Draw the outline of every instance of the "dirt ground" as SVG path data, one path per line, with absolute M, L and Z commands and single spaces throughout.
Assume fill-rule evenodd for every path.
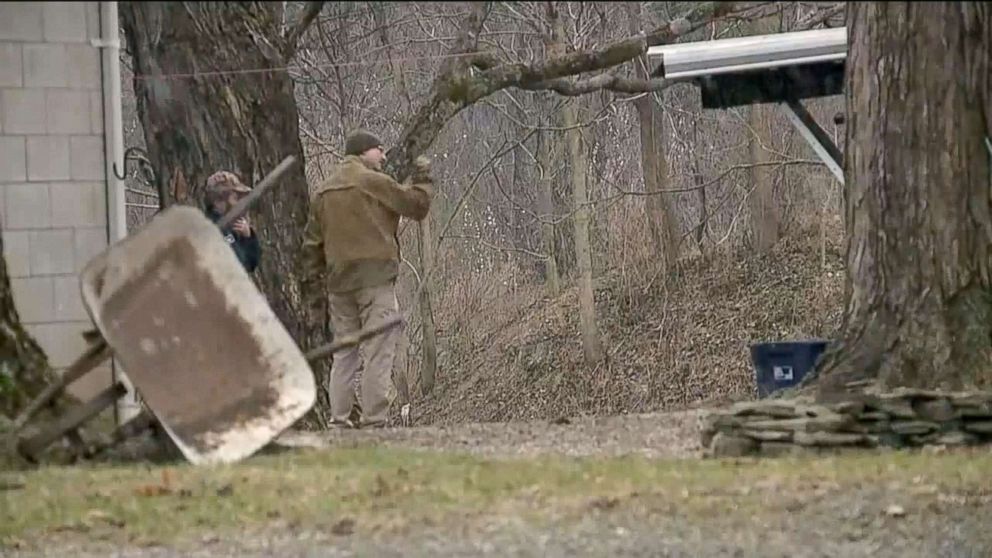
M 159 544 L 112 545 L 83 534 L 61 532 L 21 549 L 11 548 L 3 556 L 59 556 L 196 557 L 245 556 L 548 556 L 917 557 L 982 557 L 992 555 L 992 533 L 987 524 L 992 515 L 992 484 L 974 480 L 989 477 L 980 470 L 958 478 L 963 463 L 992 473 L 989 449 L 971 450 L 964 458 L 954 452 L 918 452 L 900 462 L 892 452 L 879 454 L 879 461 L 824 462 L 740 460 L 739 484 L 732 473 L 727 482 L 701 485 L 690 478 L 700 465 L 697 426 L 702 410 L 598 418 L 577 418 L 564 425 L 545 422 L 472 424 L 358 431 L 339 430 L 323 433 L 286 433 L 265 460 L 303 452 L 328 453 L 366 447 L 412 449 L 432 454 L 468 454 L 486 462 L 563 456 L 566 464 L 573 458 L 635 455 L 648 460 L 675 460 L 670 467 L 688 473 L 685 488 L 640 483 L 602 495 L 570 499 L 519 492 L 486 508 L 433 520 L 355 525 L 353 520 L 330 518 L 322 529 L 276 520 L 262 527 L 246 527 L 233 534 L 201 534 L 179 546 Z
M 531 457 L 544 454 L 564 455 L 568 457 L 638 455 L 650 458 L 677 458 L 700 457 L 702 448 L 699 443 L 698 429 L 705 410 L 694 409 L 684 411 L 636 414 L 605 417 L 588 417 L 551 421 L 474 423 L 365 430 L 334 430 L 320 433 L 308 432 L 288 432 L 278 440 L 278 445 L 288 447 L 346 447 L 369 443 L 413 449 L 459 451 L 487 457 Z
M 74 545 L 53 548 L 46 556 L 76 556 L 90 558 L 109 556 L 151 558 L 239 556 L 250 557 L 457 556 L 545 556 L 549 557 L 598 556 L 815 558 L 824 557 L 878 558 L 935 557 L 983 558 L 990 555 L 992 540 L 986 527 L 991 505 L 954 512 L 919 513 L 909 518 L 884 518 L 870 509 L 872 498 L 885 497 L 885 492 L 871 491 L 858 495 L 836 495 L 806 507 L 784 513 L 772 521 L 748 522 L 735 518 L 717 517 L 701 526 L 681 520 L 676 512 L 670 515 L 659 512 L 645 514 L 640 510 L 594 511 L 575 521 L 557 521 L 538 526 L 512 517 L 501 517 L 487 522 L 439 527 L 405 535 L 368 538 L 309 532 L 255 533 L 233 540 L 207 537 L 196 551 L 161 548 L 116 549 L 93 547 L 85 551 Z

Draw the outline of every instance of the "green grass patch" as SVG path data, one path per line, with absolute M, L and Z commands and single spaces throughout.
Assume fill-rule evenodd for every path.
M 539 521 L 552 508 L 559 515 L 586 513 L 591 508 L 611 508 L 628 499 L 650 500 L 655 507 L 675 506 L 683 517 L 702 520 L 714 513 L 774 514 L 779 501 L 769 495 L 781 495 L 783 507 L 790 495 L 829 487 L 847 489 L 882 483 L 932 486 L 936 491 L 955 492 L 987 489 L 992 455 L 986 452 L 951 452 L 938 455 L 910 452 L 867 453 L 847 456 L 754 460 L 650 460 L 636 457 L 589 459 L 552 458 L 497 460 L 447 453 L 365 447 L 349 449 L 295 452 L 257 457 L 232 466 L 87 466 L 48 468 L 19 474 L 0 473 L 0 546 L 39 541 L 64 532 L 117 542 L 181 544 L 205 535 L 265 527 L 277 522 L 305 529 L 401 530 L 417 524 L 437 524 L 494 514 L 517 514 Z

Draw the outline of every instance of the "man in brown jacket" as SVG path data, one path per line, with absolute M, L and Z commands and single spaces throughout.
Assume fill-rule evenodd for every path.
M 419 157 L 410 184 L 400 184 L 381 171 L 385 156 L 379 139 L 368 131 L 360 130 L 346 138 L 345 158 L 311 196 L 310 211 L 303 242 L 304 272 L 308 278 L 309 297 L 322 296 L 327 292 L 332 326 L 335 337 L 342 337 L 378 325 L 396 315 L 399 310 L 394 288 L 399 266 L 398 224 L 401 216 L 420 221 L 428 215 L 433 192 L 427 159 Z M 362 427 L 385 426 L 390 401 L 391 371 L 401 328 L 395 327 L 361 344 L 365 362 L 361 383 Z M 355 377 L 362 366 L 358 346 L 335 353 L 329 385 L 329 396 L 332 419 L 336 426 L 353 426 L 348 416 L 356 402 Z

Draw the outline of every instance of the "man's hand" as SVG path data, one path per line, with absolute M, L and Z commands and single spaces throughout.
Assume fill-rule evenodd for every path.
M 431 163 L 430 159 L 425 156 L 421 155 L 416 158 L 414 162 L 414 166 L 419 170 L 425 173 L 429 172 L 431 167 Z
M 414 169 L 413 176 L 417 179 L 430 180 L 431 161 L 425 156 L 421 155 L 416 158 L 413 163 Z
M 251 230 L 249 221 L 247 217 L 242 217 L 235 221 L 232 227 L 233 232 L 239 236 L 246 238 L 251 237 Z

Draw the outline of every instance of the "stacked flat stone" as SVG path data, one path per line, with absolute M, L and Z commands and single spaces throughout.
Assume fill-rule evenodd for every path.
M 704 419 L 701 440 L 708 456 L 719 457 L 833 452 L 847 448 L 946 446 L 960 446 L 992 443 L 992 392 L 946 392 L 912 389 L 899 389 L 890 393 L 861 395 L 855 400 L 825 405 L 817 404 L 808 399 L 784 400 L 769 400 L 737 403 L 726 410 L 714 412 Z

